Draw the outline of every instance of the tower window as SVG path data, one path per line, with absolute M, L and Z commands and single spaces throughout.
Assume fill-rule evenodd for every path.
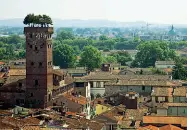
M 35 48 L 36 52 L 38 49 L 36 45 Z
M 22 87 L 22 83 L 19 83 L 19 87 Z
M 33 36 L 31 32 L 30 37 L 31 39 Z
M 39 66 L 42 66 L 42 62 L 39 62 Z
M 49 63 L 48 61 L 48 65 L 52 65 L 52 64 L 51 60 Z
M 31 62 L 32 67 L 34 64 L 34 62 Z
M 33 97 L 33 93 L 30 93 L 30 97 Z
M 30 48 L 32 48 L 32 45 L 30 45 Z
M 38 80 L 35 80 L 35 86 L 38 86 Z

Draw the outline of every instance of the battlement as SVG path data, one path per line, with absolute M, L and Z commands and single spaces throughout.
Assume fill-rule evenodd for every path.
M 53 27 L 24 27 L 24 33 L 46 33 L 53 34 Z

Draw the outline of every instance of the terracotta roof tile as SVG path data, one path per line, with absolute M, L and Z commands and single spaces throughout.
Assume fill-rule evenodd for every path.
M 138 130 L 159 130 L 159 128 L 155 126 L 149 125 L 147 126 L 138 128 Z
M 132 119 L 133 118 L 135 120 L 140 120 L 138 121 L 142 120 L 142 119 L 144 115 L 144 114 L 148 112 L 148 109 L 144 108 L 140 108 L 138 109 L 127 109 L 125 114 L 125 118 L 128 119 Z
M 21 129 L 24 130 L 41 130 L 40 127 L 41 126 L 25 126 Z
M 12 126 L 14 125 L 3 123 L 0 119 L 0 129 L 3 130 L 3 129 L 6 130 L 14 130 L 15 128 L 20 129 L 18 127 Z
M 1 61 L 0 60 L 0 65 L 4 65 L 5 63 Z
M 29 118 L 24 118 L 22 121 L 27 125 L 39 125 L 40 124 L 40 120 L 36 118 L 32 117 L 27 117 Z
M 19 81 L 25 80 L 26 78 L 26 76 L 10 76 L 9 78 L 8 76 L 6 83 L 5 81 L 5 86 L 6 84 L 17 83 Z
M 21 68 L 17 69 L 10 69 L 8 75 L 9 76 L 25 76 L 26 74 L 26 69 L 22 69 Z
M 176 126 L 172 125 L 168 124 L 170 125 L 166 125 L 164 126 L 159 128 L 159 130 L 184 130 Z
M 176 96 L 186 96 L 187 91 L 186 87 L 178 87 L 174 89 L 174 91 L 173 95 Z
M 143 86 L 175 86 L 174 84 L 168 81 L 152 81 L 142 80 L 144 81 L 140 80 L 122 80 L 118 79 L 120 80 L 113 80 L 105 83 L 106 87 L 107 85 L 109 86 L 113 85 L 117 86 L 126 85 L 131 86 L 129 85 L 135 86 L 133 85 L 138 86 L 136 85 Z
M 87 99 L 84 97 L 80 95 L 78 96 L 73 96 L 73 95 L 68 93 L 64 93 L 63 96 L 68 99 L 76 103 L 83 105 L 87 104 Z
M 152 96 L 165 96 L 172 97 L 172 94 L 173 88 L 167 87 L 154 87 L 153 89 Z
M 187 117 L 179 117 L 165 116 L 143 116 L 143 123 L 148 124 L 154 124 L 152 125 L 157 124 L 168 124 L 177 125 L 181 125 L 183 127 L 187 127 L 187 123 L 186 123 L 187 121 Z

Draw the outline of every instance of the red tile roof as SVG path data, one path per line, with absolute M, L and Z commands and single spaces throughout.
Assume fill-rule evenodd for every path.
M 148 126 L 138 128 L 138 130 L 159 130 L 159 128 L 155 126 L 150 125 Z
M 184 130 L 180 128 L 173 125 L 169 125 L 171 124 L 164 126 L 159 128 L 159 130 Z
M 0 61 L 0 65 L 4 65 L 5 63 Z
M 181 127 L 187 127 L 187 122 L 186 124 L 187 120 L 187 117 L 181 117 L 167 116 L 143 116 L 143 123 L 148 124 L 170 124 L 177 125 L 181 125 Z

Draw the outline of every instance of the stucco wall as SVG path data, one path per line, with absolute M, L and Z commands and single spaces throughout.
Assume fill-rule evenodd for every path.
M 163 109 L 159 108 L 157 110 L 157 115 L 163 116 L 167 116 L 167 109 Z
M 143 92 L 147 93 L 151 93 L 152 91 L 152 87 L 150 86 L 144 86 L 146 87 L 138 86 L 105 86 L 105 90 L 108 95 L 109 93 L 109 95 L 113 93 L 124 92 L 129 92 L 133 91 L 139 93 L 145 93 Z

